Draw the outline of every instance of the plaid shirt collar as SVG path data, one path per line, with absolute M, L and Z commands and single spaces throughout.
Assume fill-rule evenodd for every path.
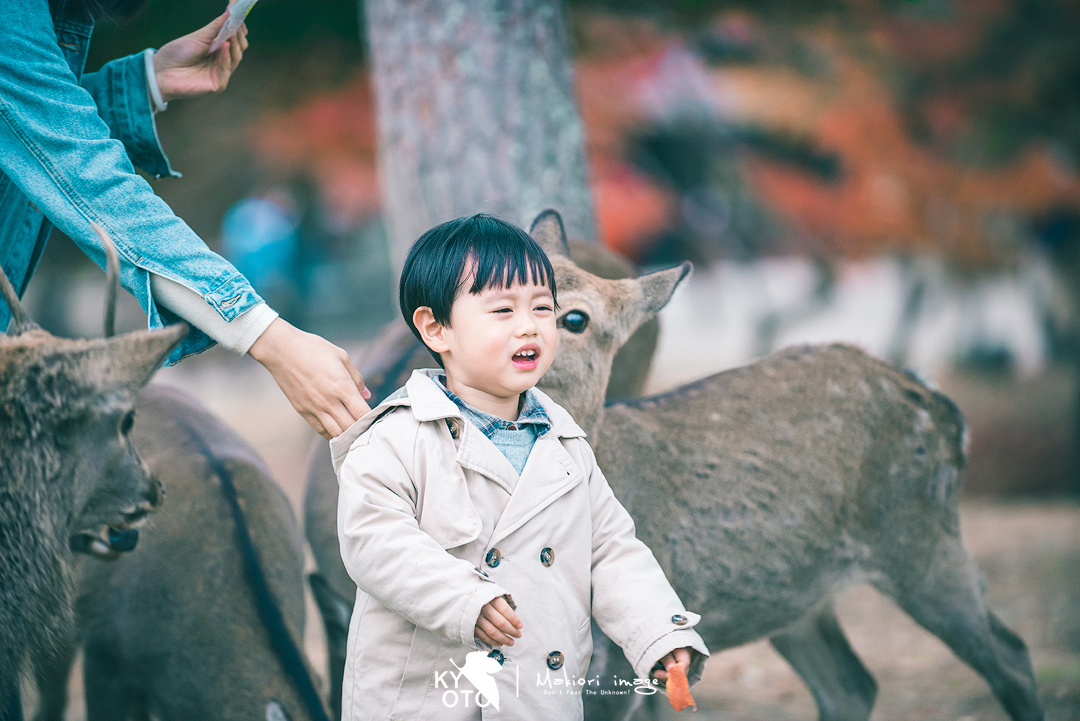
M 463 413 L 464 417 L 476 426 L 490 440 L 498 430 L 508 431 L 525 430 L 520 427 L 528 423 L 534 426 L 536 437 L 544 436 L 551 428 L 551 421 L 531 389 L 525 390 L 523 406 L 516 421 L 510 421 L 500 418 L 471 406 L 447 388 L 444 382 L 445 376 L 434 377 L 436 383 L 449 399 L 453 401 Z

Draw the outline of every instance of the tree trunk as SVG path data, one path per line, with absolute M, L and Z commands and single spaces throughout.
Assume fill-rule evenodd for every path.
M 596 236 L 585 161 L 582 125 L 575 105 L 568 42 L 559 0 L 366 0 L 365 6 L 376 96 L 379 137 L 379 165 L 395 267 L 400 268 L 408 248 L 420 234 L 437 223 L 476 212 L 490 212 L 525 226 L 538 212 L 551 206 L 561 212 L 569 237 L 593 241 Z

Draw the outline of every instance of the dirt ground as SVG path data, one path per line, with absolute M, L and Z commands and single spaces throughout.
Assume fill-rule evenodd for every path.
M 1057 495 L 1015 500 L 999 493 L 1017 482 L 1011 478 L 986 484 L 994 494 L 969 497 L 962 503 L 962 533 L 986 578 L 988 603 L 1004 621 L 1024 638 L 1030 648 L 1048 721 L 1080 720 L 1080 504 L 1075 495 Z M 852 645 L 880 685 L 873 721 L 936 719 L 955 721 L 996 721 L 1007 718 L 983 681 L 944 646 L 873 589 L 860 587 L 847 590 L 838 600 L 839 616 Z M 252 361 L 215 352 L 160 373 L 156 382 L 182 387 L 231 424 L 260 451 L 299 513 L 307 454 L 317 437 L 291 409 L 268 375 Z M 703 681 L 693 689 L 700 708 L 693 717 L 705 721 L 733 720 L 780 721 L 817 718 L 814 703 L 806 687 L 766 641 L 718 653 L 709 662 Z M 1074 470 L 1075 451 L 1066 432 L 1047 442 L 1039 427 L 1060 428 L 1073 399 L 1071 382 L 1059 376 L 1001 385 L 1000 379 L 955 380 L 944 389 L 952 393 L 977 432 L 1043 437 L 1044 451 Z M 325 672 L 325 641 L 314 605 L 310 603 L 305 645 L 316 666 Z M 987 457 L 972 457 L 972 472 L 982 463 L 994 468 L 993 454 L 1011 446 L 975 436 L 972 449 Z M 69 721 L 85 718 L 77 700 L 68 711 Z M 75 699 L 81 695 L 80 679 L 71 679 Z M 1024 473 L 1022 462 L 1012 475 Z

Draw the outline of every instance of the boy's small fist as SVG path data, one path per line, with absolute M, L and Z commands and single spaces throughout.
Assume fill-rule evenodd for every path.
M 514 610 L 504 597 L 499 596 L 483 606 L 474 628 L 474 634 L 480 640 L 492 646 L 514 645 L 514 638 L 520 638 L 523 625 Z

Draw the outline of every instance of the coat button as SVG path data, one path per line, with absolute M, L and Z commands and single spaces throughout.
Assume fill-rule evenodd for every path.
M 460 433 L 460 429 L 457 422 L 455 420 L 449 419 L 447 423 L 450 433 L 453 439 L 458 439 Z
M 549 547 L 545 547 L 540 554 L 540 561 L 545 567 L 549 567 L 553 564 L 555 555 L 553 549 Z
M 486 556 L 485 561 L 488 566 L 494 568 L 500 564 L 501 560 L 501 554 L 497 548 L 492 548 Z
M 563 654 L 558 651 L 553 651 L 548 654 L 547 659 L 547 664 L 550 669 L 557 670 L 563 666 L 564 660 Z
M 497 649 L 493 649 L 487 656 L 497 661 L 501 665 L 503 665 L 505 661 L 505 657 L 503 653 Z
M 676 614 L 671 617 L 671 622 L 675 625 L 680 626 L 684 626 L 688 624 L 688 619 L 684 616 L 680 614 Z

